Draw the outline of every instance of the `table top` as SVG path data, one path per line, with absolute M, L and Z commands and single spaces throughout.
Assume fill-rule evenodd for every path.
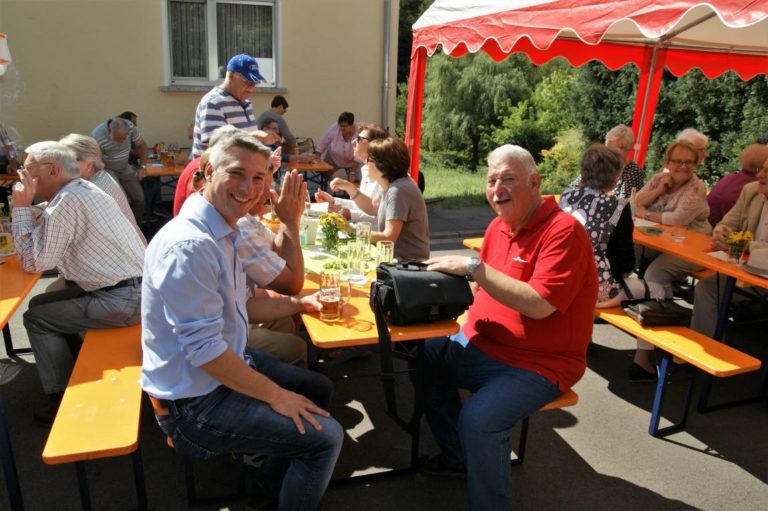
M 745 284 L 764 288 L 768 288 L 768 280 L 748 272 L 740 265 L 720 260 L 707 254 L 714 250 L 711 236 L 688 230 L 686 238 L 682 243 L 677 243 L 671 238 L 671 226 L 660 225 L 656 226 L 663 231 L 658 235 L 646 234 L 641 228 L 635 227 L 633 237 L 635 243 L 664 252 L 703 267 L 737 279 Z M 463 245 L 471 249 L 478 250 L 482 247 L 483 238 L 469 238 L 463 240 Z
M 0 259 L 5 262 L 0 265 L 0 328 L 4 327 L 7 323 L 41 276 L 41 273 L 28 273 L 23 270 L 16 256 L 8 256 Z
M 147 165 L 147 176 L 152 177 L 158 177 L 167 176 L 178 177 L 183 171 L 187 163 L 186 161 L 178 162 L 172 166 L 165 165 L 160 161 L 148 160 Z
M 306 172 L 310 171 L 321 172 L 326 172 L 330 171 L 335 170 L 335 167 L 322 160 L 318 160 L 314 162 L 303 162 L 295 161 L 286 163 L 285 166 L 291 169 L 295 169 Z
M 714 251 L 713 244 L 711 236 L 689 230 L 685 239 L 680 243 L 674 241 L 671 236 L 671 227 L 664 225 L 656 225 L 662 230 L 662 234 L 654 235 L 643 232 L 642 228 L 635 227 L 633 237 L 635 243 L 672 255 L 681 259 L 714 271 L 737 279 L 748 285 L 768 288 L 768 280 L 748 272 L 739 264 L 726 262 L 707 254 Z
M 374 313 L 369 304 L 370 283 L 363 285 L 353 285 L 351 289 L 351 299 L 342 307 L 341 318 L 333 322 L 324 321 L 319 318 L 319 313 L 302 313 L 302 319 L 314 345 L 320 348 L 333 348 L 355 346 L 373 345 L 378 343 L 378 336 Z M 453 320 L 442 320 L 435 322 L 417 325 L 401 326 L 389 326 L 390 335 L 393 342 L 412 340 L 451 335 L 459 331 L 459 324 Z M 316 291 L 319 287 L 319 275 L 308 273 L 305 278 L 304 292 L 309 293 Z

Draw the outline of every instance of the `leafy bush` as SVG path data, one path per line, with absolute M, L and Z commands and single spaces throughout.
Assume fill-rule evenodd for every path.
M 539 171 L 542 177 L 541 190 L 543 194 L 561 194 L 579 174 L 579 162 L 585 148 L 585 141 L 581 130 L 577 128 L 571 128 L 556 137 L 556 142 L 551 149 L 542 151 L 543 160 L 539 165 Z

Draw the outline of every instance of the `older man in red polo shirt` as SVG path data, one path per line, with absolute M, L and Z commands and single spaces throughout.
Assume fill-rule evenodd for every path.
M 576 383 L 586 369 L 586 350 L 592 332 L 593 310 L 598 288 L 596 270 L 588 235 L 578 221 L 561 211 L 552 199 L 543 200 L 540 194 L 540 177 L 530 153 L 521 147 L 506 144 L 489 153 L 486 197 L 498 215 L 488 227 L 479 257 L 445 256 L 428 259 L 429 269 L 465 276 L 473 283 L 475 298 L 462 331 L 454 337 L 427 341 L 425 366 L 419 368 L 418 377 L 430 379 L 432 391 L 427 398 L 426 416 L 442 454 L 427 461 L 424 471 L 456 475 L 467 472 L 469 507 L 474 510 L 509 509 L 511 499 L 509 462 L 511 431 L 517 421 L 526 417 Z M 472 395 L 461 404 L 459 388 L 471 390 Z

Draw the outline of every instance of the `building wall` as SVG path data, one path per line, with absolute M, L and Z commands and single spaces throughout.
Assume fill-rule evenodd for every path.
M 18 134 L 17 142 L 23 147 L 39 140 L 56 139 L 70 132 L 89 133 L 98 123 L 125 110 L 136 111 L 146 141 L 151 145 L 160 141 L 189 147 L 186 128 L 193 119 L 196 106 L 207 88 L 193 91 L 164 91 L 166 70 L 163 43 L 163 0 L 0 0 L 0 32 L 6 32 L 13 62 L 0 80 L 0 122 Z M 282 0 L 281 54 L 282 58 L 282 91 L 290 105 L 286 118 L 295 136 L 312 136 L 316 141 L 342 111 L 352 111 L 360 121 L 381 122 L 384 48 L 384 0 Z M 389 111 L 390 125 L 394 126 L 398 1 L 393 0 L 391 25 Z M 267 108 L 276 91 L 271 89 L 255 93 L 252 98 L 255 114 Z

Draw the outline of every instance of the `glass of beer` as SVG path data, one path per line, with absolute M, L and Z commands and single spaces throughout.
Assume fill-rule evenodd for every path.
M 343 304 L 341 294 L 341 277 L 339 272 L 334 270 L 323 270 L 320 275 L 320 280 L 319 301 L 321 305 L 320 315 L 320 319 L 326 321 L 336 321 L 340 319 L 341 315 L 341 308 Z

